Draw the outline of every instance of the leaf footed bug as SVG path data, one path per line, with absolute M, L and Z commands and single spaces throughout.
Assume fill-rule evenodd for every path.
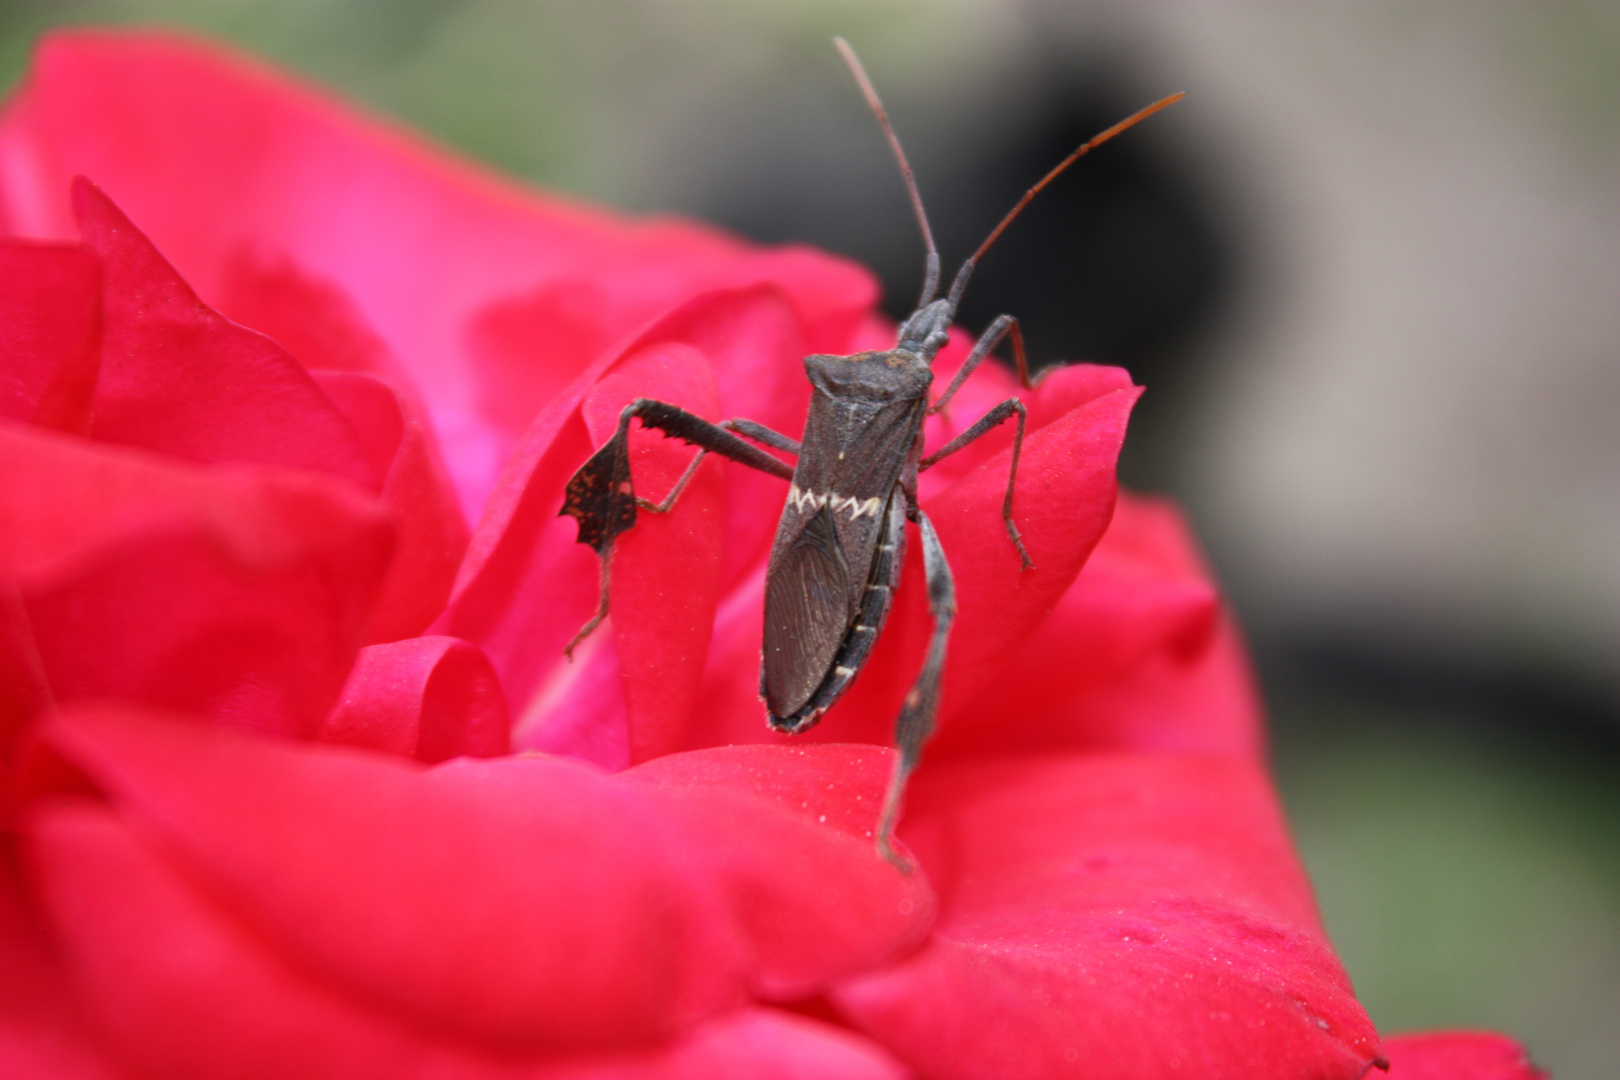
M 761 688 L 771 728 L 786 733 L 804 732 L 841 697 L 864 666 L 889 613 L 904 561 L 907 521 L 918 525 L 933 630 L 923 665 L 903 704 L 895 729 L 898 756 L 883 802 L 876 843 L 882 855 L 903 870 L 909 870 L 890 845 L 906 783 L 935 724 L 947 646 L 957 607 L 951 569 L 932 523 L 917 501 L 917 475 L 1012 418 L 1017 419 L 1001 516 L 1024 571 L 1034 567 L 1013 516 L 1013 497 L 1027 413 L 1019 398 L 1007 398 L 934 453 L 923 456 L 923 420 L 946 406 L 966 379 L 1005 338 L 1010 340 L 1021 387 L 1032 388 L 1019 323 L 1008 314 L 993 320 L 942 394 L 930 404 L 933 359 L 948 340 L 949 328 L 975 264 L 1035 195 L 1085 153 L 1185 96 L 1177 93 L 1150 105 L 1085 142 L 1029 189 L 962 265 L 945 297 L 939 299 L 940 260 L 910 166 L 870 80 L 847 41 L 834 41 L 875 115 L 899 166 L 926 248 L 925 279 L 918 308 L 901 324 L 895 348 L 846 356 L 810 355 L 803 360 L 813 391 L 801 442 L 744 418 L 713 424 L 670 404 L 643 397 L 623 408 L 614 435 L 580 467 L 568 483 L 562 513 L 578 519 L 578 540 L 597 550 L 601 568 L 598 609 L 565 649 L 568 656 L 608 615 L 612 548 L 616 536 L 635 525 L 638 511 L 670 512 L 706 454 L 713 452 L 791 483 L 767 566 Z M 636 496 L 630 472 L 628 430 L 632 419 L 700 449 L 661 503 Z M 753 443 L 793 454 L 797 464 L 791 467 Z

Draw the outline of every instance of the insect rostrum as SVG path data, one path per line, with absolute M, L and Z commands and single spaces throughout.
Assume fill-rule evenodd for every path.
M 847 42 L 836 42 L 875 114 L 900 165 L 927 248 L 925 282 L 918 308 L 901 326 L 895 348 L 843 356 L 815 354 L 803 360 L 813 391 L 801 442 L 743 418 L 714 424 L 669 403 L 640 398 L 623 409 L 614 435 L 570 478 L 562 512 L 579 520 L 579 541 L 591 545 L 602 559 L 598 610 L 565 649 L 569 654 L 608 614 L 612 548 L 616 535 L 634 526 L 639 509 L 670 513 L 705 454 L 713 452 L 791 482 L 767 567 L 761 689 L 771 727 L 790 734 L 806 730 L 842 696 L 862 669 L 887 618 L 904 563 L 907 520 L 918 525 L 933 630 L 926 658 L 896 721 L 897 759 L 880 820 L 876 844 L 885 857 L 906 869 L 889 844 L 905 783 L 934 727 L 949 636 L 956 611 L 955 592 L 947 555 L 917 497 L 918 474 L 1012 418 L 1017 420 L 1002 514 L 1008 537 L 1026 571 L 1034 568 L 1014 519 L 1013 500 L 1027 413 L 1019 398 L 1004 400 L 934 454 L 923 456 L 923 420 L 946 406 L 962 384 L 1003 339 L 1010 339 L 1021 386 L 1032 386 L 1017 320 L 1005 314 L 992 321 L 944 392 L 930 404 L 934 358 L 948 340 L 950 324 L 977 261 L 1034 194 L 1082 154 L 1183 96 L 1165 98 L 1089 140 L 1032 187 L 960 268 L 945 298 L 937 298 L 940 262 L 912 174 L 876 93 Z M 628 430 L 632 419 L 700 448 L 699 452 L 661 504 L 636 496 L 629 465 Z M 747 440 L 788 452 L 797 458 L 792 468 Z

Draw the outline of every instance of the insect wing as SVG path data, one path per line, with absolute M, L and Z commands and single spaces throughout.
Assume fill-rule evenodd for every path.
M 854 670 L 839 673 L 869 597 L 879 547 L 888 531 L 897 482 L 916 436 L 926 402 L 919 394 L 869 395 L 822 392 L 813 397 L 803 445 L 778 531 L 767 578 L 762 688 L 774 724 L 795 730 L 808 726 L 846 687 Z M 875 622 L 865 632 L 875 635 Z
M 774 562 L 767 578 L 763 670 L 768 706 L 774 716 L 788 717 L 808 702 L 832 665 L 848 628 L 847 597 L 851 591 L 849 569 L 839 544 L 831 510 L 823 505 Z

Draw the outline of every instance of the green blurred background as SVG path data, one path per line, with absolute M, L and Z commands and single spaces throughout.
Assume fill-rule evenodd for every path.
M 985 263 L 962 317 L 973 328 L 1005 309 L 1023 319 L 1035 359 L 1124 363 L 1148 389 L 1121 468 L 1130 484 L 1173 493 L 1187 505 L 1250 633 L 1271 705 L 1279 782 L 1332 935 L 1372 1016 L 1383 1031 L 1469 1026 L 1510 1031 L 1565 1080 L 1620 1074 L 1620 448 L 1620 6 L 1610 3 L 1088 4 L 1001 0 L 807 2 L 605 0 L 577 5 L 497 0 L 8 0 L 0 5 L 0 83 L 19 78 L 36 35 L 67 23 L 171 24 L 235 42 L 514 175 L 632 210 L 692 213 L 768 241 L 805 239 L 863 260 L 883 276 L 892 312 L 909 308 L 921 254 L 892 164 L 828 42 L 843 33 L 863 54 L 910 151 L 948 263 L 966 253 L 1029 182 L 1082 138 L 1171 89 L 1193 97 L 1064 177 Z

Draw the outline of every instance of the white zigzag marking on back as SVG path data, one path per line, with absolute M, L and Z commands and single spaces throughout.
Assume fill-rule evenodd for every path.
M 862 500 L 852 496 L 842 496 L 836 493 L 821 493 L 800 490 L 796 485 L 791 485 L 787 500 L 797 511 L 814 510 L 830 505 L 835 513 L 843 511 L 848 512 L 852 521 L 864 515 L 876 516 L 881 506 L 881 500 L 875 496 Z

